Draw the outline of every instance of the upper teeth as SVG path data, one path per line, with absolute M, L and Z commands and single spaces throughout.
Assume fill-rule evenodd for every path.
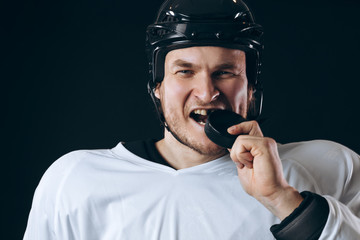
M 197 109 L 193 111 L 195 112 L 193 113 L 205 116 L 207 115 L 207 110 L 201 109 Z

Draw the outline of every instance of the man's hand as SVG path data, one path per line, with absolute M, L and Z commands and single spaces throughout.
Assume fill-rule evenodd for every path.
M 260 128 L 256 121 L 249 121 L 232 126 L 227 130 L 232 135 L 243 134 L 238 136 L 230 152 L 230 156 L 237 166 L 239 179 L 244 189 L 247 193 L 255 198 L 267 208 L 276 216 L 282 220 L 296 209 L 303 199 L 297 190 L 289 185 L 283 175 L 283 171 L 275 140 L 264 137 Z

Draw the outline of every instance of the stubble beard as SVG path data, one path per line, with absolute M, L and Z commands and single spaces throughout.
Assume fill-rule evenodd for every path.
M 211 142 L 207 144 L 202 143 L 194 137 L 192 135 L 185 126 L 182 126 L 182 123 L 178 120 L 182 118 L 176 116 L 175 111 L 170 110 L 166 113 L 168 114 L 164 114 L 165 120 L 171 133 L 177 141 L 195 151 L 203 155 L 210 156 L 218 156 L 225 155 L 228 151 L 224 148 Z

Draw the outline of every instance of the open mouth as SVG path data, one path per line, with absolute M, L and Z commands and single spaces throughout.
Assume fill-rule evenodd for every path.
M 196 109 L 190 113 L 190 117 L 194 119 L 195 121 L 201 125 L 205 125 L 207 119 L 209 114 L 215 110 L 216 109 Z

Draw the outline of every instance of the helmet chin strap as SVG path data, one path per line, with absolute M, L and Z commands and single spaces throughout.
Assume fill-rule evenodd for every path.
M 178 135 L 173 132 L 168 125 L 166 121 L 166 119 L 163 123 L 163 124 L 168 132 L 170 132 L 175 139 L 179 142 L 185 146 L 187 146 L 178 136 Z
M 161 123 L 165 128 L 167 131 L 171 133 L 174 138 L 182 144 L 186 146 L 187 146 L 170 128 L 166 121 L 165 117 L 162 110 L 160 100 L 156 97 L 154 92 L 155 90 L 155 88 L 150 84 L 151 82 L 150 80 L 147 86 L 149 93 L 155 106 L 156 112 Z

